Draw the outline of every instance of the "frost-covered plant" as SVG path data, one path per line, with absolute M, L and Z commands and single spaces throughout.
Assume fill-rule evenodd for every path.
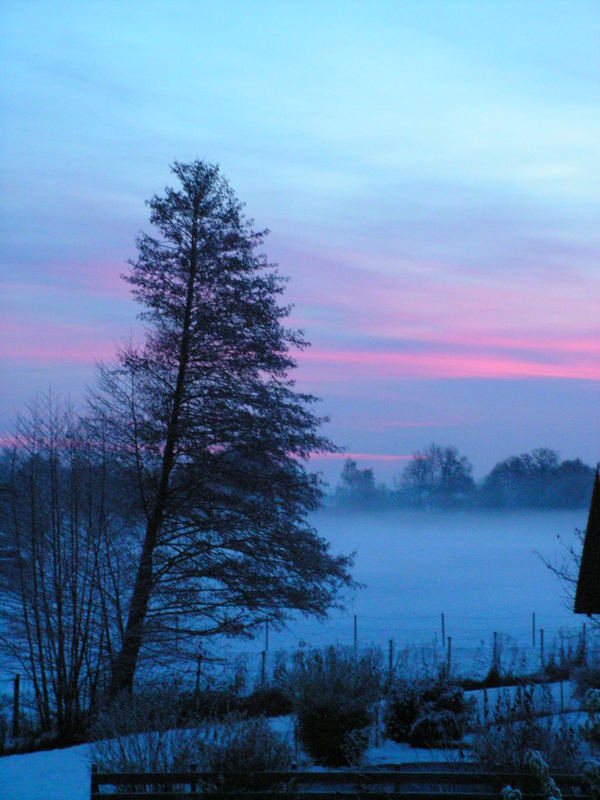
M 323 650 L 297 651 L 294 655 L 291 667 L 287 672 L 286 683 L 280 683 L 298 700 L 314 694 L 323 692 L 364 699 L 369 703 L 374 701 L 380 696 L 383 683 L 382 656 L 380 649 L 372 648 L 357 654 L 350 648 L 331 646 Z
M 334 766 L 357 762 L 368 745 L 368 728 L 371 723 L 370 705 L 379 697 L 382 682 L 381 655 L 378 650 L 370 650 L 358 655 L 348 649 L 330 647 L 323 651 L 314 651 L 296 654 L 289 676 L 291 689 L 294 693 L 298 719 L 298 735 L 304 747 L 317 763 Z
M 266 719 L 261 717 L 247 720 L 238 716 L 231 716 L 220 721 L 201 720 L 194 728 L 145 731 L 128 734 L 115 735 L 110 738 L 97 741 L 92 745 L 92 761 L 96 763 L 101 771 L 116 772 L 162 772 L 187 771 L 193 763 L 198 770 L 215 774 L 212 788 L 226 790 L 261 788 L 265 786 L 255 773 L 290 770 L 292 762 L 292 750 L 286 741 L 271 729 Z
M 577 728 L 563 717 L 557 720 L 554 716 L 552 699 L 547 686 L 518 687 L 512 696 L 508 690 L 500 690 L 493 715 L 487 723 L 476 728 L 472 744 L 474 756 L 479 762 L 492 769 L 521 771 L 525 765 L 525 755 L 529 749 L 539 751 L 552 768 L 564 771 L 577 771 L 583 760 L 581 742 Z
M 452 685 L 441 676 L 433 682 L 419 681 L 415 682 L 399 681 L 392 686 L 387 699 L 384 717 L 387 735 L 396 741 L 402 742 L 407 741 L 417 747 L 433 747 L 448 746 L 462 736 L 471 725 L 475 702 L 466 698 L 462 688 Z
M 600 689 L 588 689 L 585 695 L 584 701 L 581 709 L 587 712 L 587 718 L 582 726 L 580 726 L 580 731 L 584 739 L 594 747 L 600 746 Z
M 178 728 L 180 709 L 176 694 L 146 691 L 131 696 L 125 693 L 100 713 L 91 728 L 91 735 L 94 740 L 91 749 L 92 760 L 103 771 L 123 772 L 142 771 L 150 772 L 189 768 L 189 764 L 199 762 L 201 744 L 193 730 Z
M 549 766 L 538 751 L 528 750 L 525 755 L 524 763 L 527 770 L 534 775 L 541 785 L 541 789 L 547 800 L 562 800 L 562 794 L 551 775 L 550 777 Z
M 522 794 L 521 790 L 517 788 L 512 788 L 509 784 L 501 789 L 501 796 L 502 800 L 522 800 Z
M 584 763 L 582 772 L 586 788 L 589 790 L 593 800 L 600 800 L 600 762 L 593 760 L 589 760 Z
M 417 683 L 404 680 L 398 680 L 392 686 L 387 698 L 384 708 L 384 723 L 387 737 L 397 742 L 408 742 L 411 728 L 418 716 L 421 703 L 421 692 Z

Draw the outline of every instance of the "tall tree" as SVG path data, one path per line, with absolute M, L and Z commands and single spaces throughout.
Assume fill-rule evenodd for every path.
M 144 519 L 137 570 L 122 647 L 113 664 L 112 693 L 131 688 L 144 635 L 157 630 L 172 630 L 176 619 L 186 619 L 179 634 L 192 637 L 246 631 L 266 617 L 281 619 L 291 608 L 322 616 L 335 601 L 339 587 L 351 583 L 349 557 L 333 557 L 306 518 L 322 499 L 320 479 L 306 471 L 304 461 L 312 451 L 334 450 L 330 441 L 319 433 L 320 419 L 310 410 L 315 398 L 297 392 L 289 375 L 296 363 L 290 351 L 308 345 L 301 333 L 283 326 L 290 308 L 278 303 L 285 283 L 261 251 L 265 233 L 255 231 L 218 167 L 198 161 L 189 164 L 175 163 L 171 168 L 180 185 L 148 201 L 156 236 L 142 234 L 137 241 L 138 255 L 125 279 L 131 285 L 148 330 L 141 346 L 127 345 L 118 350 L 117 365 L 100 368 L 100 388 L 92 399 L 94 415 L 110 433 L 114 452 L 136 472 L 139 503 Z

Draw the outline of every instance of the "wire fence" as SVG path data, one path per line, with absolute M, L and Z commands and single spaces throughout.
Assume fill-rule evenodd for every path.
M 252 640 L 220 640 L 211 643 L 192 658 L 184 643 L 176 643 L 167 661 L 142 663 L 140 678 L 176 677 L 190 688 L 212 686 L 233 681 L 234 675 L 243 675 L 247 690 L 272 680 L 276 668 L 288 662 L 296 652 L 335 646 L 348 648 L 360 654 L 374 648 L 379 649 L 382 668 L 394 674 L 414 676 L 443 667 L 456 679 L 483 680 L 493 666 L 503 675 L 529 676 L 573 663 L 584 658 L 590 663 L 600 663 L 600 628 L 585 622 L 566 628 L 536 615 L 450 615 L 441 612 L 437 615 L 425 614 L 405 620 L 390 620 L 376 614 L 340 614 L 333 624 L 316 625 L 300 619 L 276 630 L 268 621 Z M 15 706 L 15 692 L 20 712 L 26 719 L 35 717 L 35 695 L 33 682 L 27 674 L 16 675 L 5 672 L 0 675 L 0 695 L 4 709 L 11 717 Z

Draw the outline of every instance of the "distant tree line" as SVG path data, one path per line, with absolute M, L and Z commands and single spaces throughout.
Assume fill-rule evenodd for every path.
M 579 459 L 561 461 L 557 451 L 547 448 L 539 448 L 527 453 L 510 457 L 496 464 L 479 484 L 472 479 L 473 468 L 467 457 L 460 454 L 455 446 L 441 446 L 435 443 L 415 453 L 391 486 L 376 482 L 372 469 L 361 469 L 353 459 L 346 459 L 339 482 L 330 501 L 337 507 L 360 508 L 367 510 L 390 507 L 443 509 L 456 508 L 520 509 L 560 509 L 585 507 L 589 503 L 594 475 L 594 469 Z

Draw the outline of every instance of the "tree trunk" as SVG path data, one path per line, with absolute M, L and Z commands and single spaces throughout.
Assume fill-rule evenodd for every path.
M 153 556 L 163 519 L 178 432 L 179 418 L 189 357 L 190 326 L 197 269 L 197 249 L 199 198 L 195 196 L 193 206 L 193 216 L 190 247 L 189 272 L 187 287 L 185 312 L 182 331 L 177 380 L 173 399 L 163 455 L 159 485 L 152 511 L 147 523 L 143 546 L 130 605 L 122 647 L 112 666 L 110 694 L 113 698 L 123 691 L 131 692 L 143 635 L 143 628 L 151 596 L 153 580 Z

